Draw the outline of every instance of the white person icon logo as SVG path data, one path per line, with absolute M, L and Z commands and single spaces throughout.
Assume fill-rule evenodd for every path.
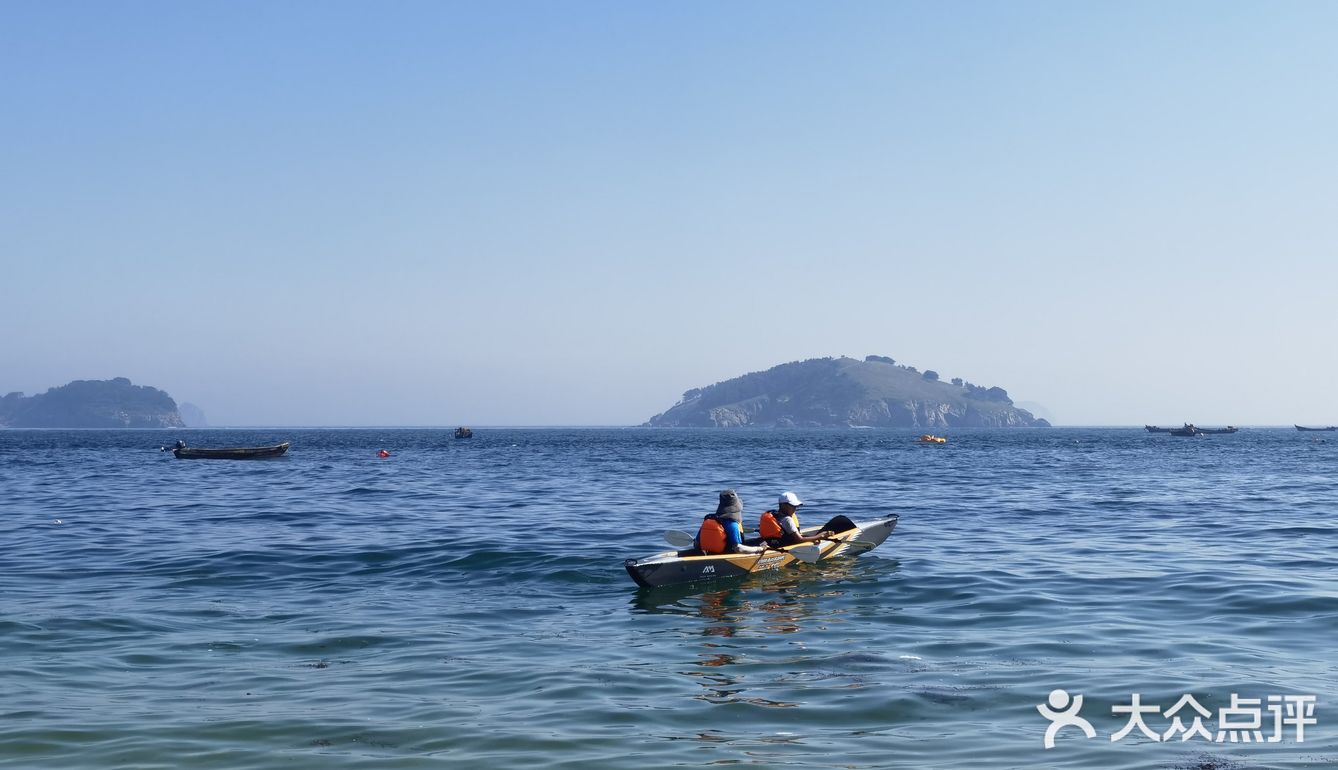
M 1045 703 L 1036 706 L 1041 715 L 1051 721 L 1044 735 L 1044 745 L 1046 749 L 1054 748 L 1054 740 L 1057 733 L 1062 727 L 1071 726 L 1081 729 L 1088 738 L 1093 738 L 1096 732 L 1092 725 L 1085 719 L 1077 715 L 1083 704 L 1083 695 L 1072 696 L 1064 689 L 1055 689 L 1048 696 L 1048 708 Z

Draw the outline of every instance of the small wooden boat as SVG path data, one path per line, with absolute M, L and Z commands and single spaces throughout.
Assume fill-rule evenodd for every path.
M 237 460 L 274 458 L 283 455 L 289 448 L 291 442 L 285 442 L 277 445 L 261 447 L 227 448 L 198 448 L 179 446 L 172 450 L 177 459 L 224 459 Z
M 1299 431 L 1318 432 L 1325 431 L 1327 432 L 1338 431 L 1338 426 L 1314 427 L 1306 427 L 1298 425 L 1293 426 Z
M 928 434 L 923 434 L 918 439 L 918 443 L 929 444 L 946 444 L 948 440 L 944 437 Z
M 469 427 L 457 427 L 454 433 L 454 437 L 457 439 L 463 439 L 472 438 L 473 434 L 472 430 Z
M 1201 428 L 1197 429 L 1199 433 L 1206 434 L 1232 434 L 1238 432 L 1238 428 L 1229 425 L 1224 428 L 1214 429 L 1203 429 Z

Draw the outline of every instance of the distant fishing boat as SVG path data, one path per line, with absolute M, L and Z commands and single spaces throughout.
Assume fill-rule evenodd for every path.
M 1146 430 L 1151 433 L 1167 433 L 1171 432 L 1172 428 L 1165 428 L 1153 425 L 1145 425 Z
M 1338 431 L 1338 426 L 1314 427 L 1308 427 L 1297 425 L 1293 426 L 1299 431 L 1317 432 L 1324 431 Z
M 918 443 L 929 444 L 946 444 L 948 440 L 944 437 L 928 434 L 923 434 L 918 439 Z
M 215 448 L 196 448 L 184 446 L 184 442 L 180 442 L 172 450 L 175 457 L 179 459 L 229 459 L 233 460 L 264 459 L 278 457 L 284 454 L 290 446 L 290 442 L 285 442 L 277 445 L 261 447 Z
M 454 433 L 454 437 L 457 439 L 463 439 L 472 438 L 473 434 L 472 428 L 463 427 L 457 427 Z
M 1199 428 L 1192 424 L 1186 423 L 1182 428 L 1169 430 L 1169 434 L 1173 436 L 1193 436 L 1219 434 L 1231 434 L 1237 432 L 1238 428 L 1229 425 L 1224 428 L 1210 429 Z

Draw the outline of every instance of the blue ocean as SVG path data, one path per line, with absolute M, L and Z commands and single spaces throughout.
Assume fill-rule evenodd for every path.
M 450 430 L 0 431 L 0 766 L 16 768 L 683 768 L 720 765 L 760 768 L 1338 768 L 1338 435 L 1249 427 L 1236 434 L 1181 438 L 1134 429 L 949 430 L 947 445 L 918 445 L 911 430 L 487 429 L 458 441 Z M 622 561 L 665 550 L 665 529 L 694 530 L 725 487 L 739 491 L 751 522 L 786 489 L 804 498 L 803 523 L 899 513 L 901 523 L 885 544 L 858 558 L 673 589 L 638 590 Z M 181 437 L 198 447 L 293 443 L 286 457 L 258 462 L 178 460 L 159 449 Z

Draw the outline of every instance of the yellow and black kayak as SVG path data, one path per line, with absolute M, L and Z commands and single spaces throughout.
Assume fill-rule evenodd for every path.
M 805 528 L 804 533 L 809 536 L 825 529 L 837 532 L 832 538 L 823 541 L 786 546 L 757 553 L 707 555 L 692 551 L 668 551 L 637 559 L 627 559 L 623 565 L 635 582 L 643 588 L 654 588 L 700 581 L 742 577 L 754 573 L 788 566 L 798 561 L 814 563 L 837 557 L 854 556 L 876 547 L 889 537 L 900 518 L 896 513 L 874 520 L 857 524 L 840 515 L 825 525 Z

